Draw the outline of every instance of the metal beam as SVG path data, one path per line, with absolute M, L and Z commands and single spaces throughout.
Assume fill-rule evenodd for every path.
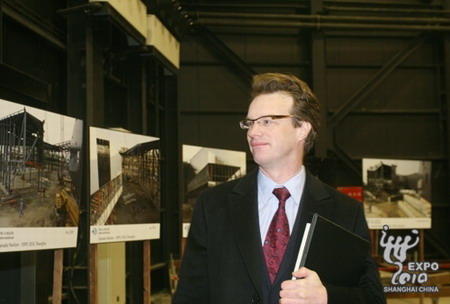
M 446 132 L 447 146 L 443 148 L 446 149 L 448 163 L 447 165 L 448 173 L 450 173 L 450 156 L 449 158 L 450 150 L 450 111 L 447 109 L 450 109 L 450 83 L 449 85 L 450 79 L 450 34 L 446 34 L 442 39 L 443 43 L 444 69 L 444 75 L 443 88 L 444 92 L 443 97 L 444 99 L 443 104 L 446 104 L 446 124 L 447 128 Z
M 311 58 L 312 66 L 311 64 L 312 81 L 311 86 L 319 100 L 319 101 L 325 101 L 326 93 L 326 77 L 325 77 L 327 68 L 326 63 L 327 62 L 326 58 L 325 35 L 322 31 L 311 31 Z M 326 126 L 327 113 L 326 102 L 321 102 L 321 127 L 320 134 L 316 141 L 314 149 L 315 156 L 322 158 L 327 157 L 328 151 L 332 145 L 332 138 L 331 129 Z M 323 0 L 318 1 L 314 0 L 311 0 L 311 14 L 315 14 L 323 10 Z
M 51 95 L 51 85 L 43 81 L 25 73 L 5 64 L 0 63 L 0 87 L 2 87 L 12 91 L 22 96 L 24 96 L 40 102 L 49 103 Z
M 315 145 L 315 156 L 322 158 L 328 157 L 330 152 L 358 176 L 361 176 L 361 168 L 352 160 L 350 156 L 341 149 L 339 147 L 336 142 L 335 128 L 330 124 L 328 124 L 326 119 L 328 112 L 324 102 L 321 106 L 321 121 L 322 125 L 320 134 Z M 326 59 L 325 36 L 323 31 L 312 32 L 311 42 L 312 46 L 312 70 L 313 88 L 319 100 L 324 99 L 326 95 L 326 70 L 327 72 Z M 311 0 L 311 14 L 316 14 L 322 11 L 324 2 L 323 0 Z
M 447 32 L 450 31 L 450 25 L 430 24 L 402 24 L 388 23 L 384 24 L 376 21 L 370 22 L 339 22 L 337 21 L 333 22 L 322 20 L 322 15 L 317 15 L 314 20 L 296 21 L 298 20 L 284 20 L 276 19 L 272 20 L 264 19 L 249 19 L 215 18 L 210 18 L 206 17 L 195 20 L 192 24 L 199 26 L 215 26 L 238 27 L 276 28 L 292 29 L 297 28 L 320 30 L 326 29 L 327 30 L 383 30 L 406 31 L 425 31 L 434 32 L 443 31 Z
M 135 45 L 140 45 L 145 44 L 146 38 L 140 33 L 118 12 L 107 2 L 91 2 L 77 5 L 71 6 L 65 9 L 59 10 L 58 13 L 62 15 L 81 14 L 79 13 L 90 15 L 99 19 L 103 18 L 107 18 L 114 25 L 120 30 L 124 32 L 133 42 L 129 43 Z
M 167 59 L 156 47 L 148 45 L 140 45 L 136 46 L 128 46 L 124 48 L 111 48 L 110 52 L 111 60 L 133 60 L 139 58 L 143 60 L 155 60 L 167 69 L 173 74 L 178 74 L 179 70 L 176 66 Z
M 427 34 L 422 33 L 417 36 L 403 49 L 396 54 L 388 61 L 371 77 L 361 86 L 359 90 L 354 93 L 327 121 L 335 126 L 344 119 L 347 114 L 354 108 L 385 79 L 389 75 L 411 54 L 427 39 Z
M 18 23 L 36 34 L 40 37 L 43 38 L 49 42 L 54 46 L 62 50 L 66 49 L 64 38 L 64 33 L 49 24 L 44 22 L 37 17 L 33 16 L 33 14 L 21 6 L 19 9 L 17 2 L 13 5 L 11 2 L 11 4 L 6 1 L 2 1 L 1 12 Z
M 360 12 L 367 13 L 388 14 L 397 13 L 410 15 L 413 14 L 425 14 L 430 15 L 449 14 L 450 10 L 446 9 L 430 8 L 430 5 L 427 4 L 414 6 L 411 4 L 406 4 L 403 8 L 391 7 L 359 7 L 341 6 L 333 5 L 325 6 L 324 9 L 325 12 L 337 11 L 338 12 Z M 436 5 L 431 7 L 437 7 Z M 422 2 L 425 3 L 425 1 Z
M 262 13 L 251 13 L 229 12 L 188 12 L 188 15 L 195 16 L 199 19 L 210 19 L 215 18 L 212 20 L 229 19 L 238 20 L 251 19 L 256 20 L 260 19 L 265 21 L 269 20 L 282 21 L 311 21 L 320 23 L 321 22 L 340 22 L 363 23 L 367 23 L 371 22 L 382 25 L 383 24 L 414 24 L 416 25 L 422 23 L 430 25 L 431 24 L 435 25 L 450 24 L 450 18 L 438 17 L 405 17 L 399 16 L 395 17 L 375 16 L 354 16 L 336 15 L 312 14 L 308 15 L 304 14 L 284 14 Z
M 329 150 L 341 161 L 351 170 L 354 174 L 362 179 L 362 168 L 344 151 L 338 146 L 336 142 L 335 142 L 333 149 Z M 334 133 L 334 140 L 336 141 L 336 136 Z
M 67 95 L 66 107 L 68 115 L 82 119 L 84 124 L 83 131 L 83 138 L 85 143 L 89 142 L 89 130 L 88 126 L 99 125 L 103 124 L 103 84 L 103 66 L 96 63 L 103 61 L 96 56 L 96 49 L 99 49 L 97 40 L 93 38 L 95 32 L 91 9 L 96 9 L 92 6 L 85 6 L 84 0 L 72 0 L 67 3 L 72 8 L 85 8 L 77 10 L 63 10 L 58 13 L 66 14 L 67 20 Z M 82 292 L 72 289 L 68 296 L 70 301 L 76 298 L 79 302 L 97 304 L 97 285 L 96 267 L 97 250 L 96 245 L 90 245 L 90 192 L 88 191 L 90 183 L 90 178 L 88 174 L 87 177 L 82 179 L 81 189 L 80 212 L 77 254 L 70 259 L 69 264 L 79 266 L 78 285 L 87 288 Z M 88 160 L 90 155 L 88 145 L 83 145 L 81 153 L 83 160 Z M 89 172 L 90 168 L 89 161 L 82 161 L 82 173 Z M 69 287 L 73 284 L 72 277 L 69 277 Z
M 225 61 L 227 67 L 240 76 L 245 78 L 247 80 L 251 80 L 253 76 L 256 72 L 220 39 L 205 26 L 197 26 L 197 31 L 204 39 L 207 45 L 221 60 Z
M 135 27 L 131 25 L 131 23 L 112 7 L 108 2 L 103 3 L 102 9 L 94 14 L 95 17 L 100 18 L 104 17 L 109 18 L 110 22 L 116 26 L 117 28 L 126 33 L 127 37 L 130 41 L 129 42 L 130 45 L 143 45 L 146 43 L 146 39 Z

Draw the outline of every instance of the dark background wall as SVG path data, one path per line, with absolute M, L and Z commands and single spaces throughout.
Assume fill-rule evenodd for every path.
M 448 192 L 449 147 L 448 134 L 449 77 L 448 22 L 441 23 L 447 16 L 449 1 L 258 1 L 216 1 L 212 2 L 185 1 L 184 5 L 192 21 L 192 32 L 183 39 L 181 51 L 182 65 L 179 76 L 180 137 L 183 143 L 248 151 L 244 133 L 236 123 L 245 116 L 249 100 L 250 75 L 259 72 L 286 72 L 295 74 L 308 82 L 321 100 L 323 124 L 315 149 L 309 156 L 310 164 L 324 180 L 335 186 L 362 185 L 361 163 L 363 158 L 381 158 L 432 161 L 432 179 L 433 227 L 427 234 L 427 239 L 434 244 L 427 250 L 443 253 L 448 251 L 450 245 L 445 238 L 449 228 L 446 222 L 449 215 Z M 429 26 L 435 21 L 439 22 L 434 30 Z M 249 155 L 249 166 L 253 166 Z
M 213 0 L 208 1 L 170 0 L 143 1 L 149 13 L 156 14 L 181 42 L 181 66 L 179 70 L 170 65 L 157 51 L 145 45 L 145 41 L 106 4 L 91 4 L 86 0 L 2 0 L 0 4 L 0 98 L 83 119 L 89 125 L 99 127 L 122 127 L 132 131 L 162 138 L 162 177 L 161 240 L 152 242 L 152 286 L 154 292 L 168 287 L 167 268 L 170 253 L 180 255 L 180 212 L 179 190 L 180 144 L 248 151 L 244 132 L 238 128 L 238 121 L 246 116 L 251 76 L 259 72 L 289 72 L 303 78 L 315 91 L 322 103 L 323 126 L 314 150 L 308 157 L 306 165 L 332 186 L 361 185 L 361 163 L 363 158 L 387 158 L 432 161 L 432 229 L 426 231 L 426 253 L 428 258 L 449 259 L 450 246 L 448 218 L 450 214 L 449 168 L 450 40 L 450 0 L 341 1 Z M 12 303 L 22 291 L 13 287 L 28 279 L 40 282 L 34 292 L 37 303 L 44 301 L 51 293 L 52 251 L 0 254 L 0 281 L 8 283 L 0 294 L 0 303 Z M 129 280 L 127 290 L 128 303 L 139 303 L 142 299 L 140 266 L 141 243 L 127 244 L 127 256 L 139 257 L 128 261 Z M 89 246 L 81 242 L 75 261 L 73 251 L 65 250 L 68 264 L 88 267 Z M 41 276 L 40 281 L 24 268 L 34 263 Z M 79 281 L 87 286 L 87 273 L 80 273 Z M 81 220 L 80 231 L 87 232 L 87 224 Z M 248 153 L 248 167 L 254 166 Z

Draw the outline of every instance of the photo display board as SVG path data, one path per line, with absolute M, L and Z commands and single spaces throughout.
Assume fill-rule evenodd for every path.
M 183 202 L 182 207 L 183 229 L 183 237 L 187 237 L 194 207 L 199 193 L 204 190 L 215 186 L 221 183 L 226 182 L 246 175 L 246 153 L 241 151 L 237 151 L 204 147 L 187 145 L 183 145 L 182 149 L 183 159 L 183 178 L 184 182 L 183 189 Z
M 382 229 L 384 225 L 388 225 L 390 229 L 431 229 L 431 162 L 427 161 L 383 159 L 363 159 L 364 204 L 366 218 L 370 229 Z
M 156 239 L 160 238 L 160 142 L 158 138 L 135 134 L 122 131 L 90 127 L 89 131 L 90 151 L 90 243 L 105 243 Z
M 35 250 L 76 247 L 78 228 L 79 212 L 82 172 L 81 166 L 82 162 L 83 128 L 83 122 L 77 119 L 0 99 L 0 252 Z

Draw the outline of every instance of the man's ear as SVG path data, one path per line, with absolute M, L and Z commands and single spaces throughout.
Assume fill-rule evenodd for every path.
M 306 121 L 302 121 L 301 120 L 300 125 L 297 129 L 298 129 L 298 134 L 300 142 L 301 140 L 305 140 L 307 136 L 308 136 L 311 131 L 312 127 L 311 123 Z

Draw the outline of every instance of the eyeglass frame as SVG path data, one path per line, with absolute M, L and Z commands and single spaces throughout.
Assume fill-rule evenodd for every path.
M 240 128 L 244 130 L 248 130 L 253 127 L 256 122 L 257 124 L 257 121 L 263 118 L 267 118 L 270 117 L 271 119 L 270 121 L 282 119 L 287 118 L 298 118 L 294 115 L 290 114 L 286 115 L 264 115 L 255 119 L 244 119 L 240 121 L 239 122 Z M 249 123 L 247 122 L 252 122 L 250 126 L 246 126 L 245 123 Z M 266 125 L 262 124 L 260 124 L 261 126 L 266 127 L 270 125 L 271 124 Z

